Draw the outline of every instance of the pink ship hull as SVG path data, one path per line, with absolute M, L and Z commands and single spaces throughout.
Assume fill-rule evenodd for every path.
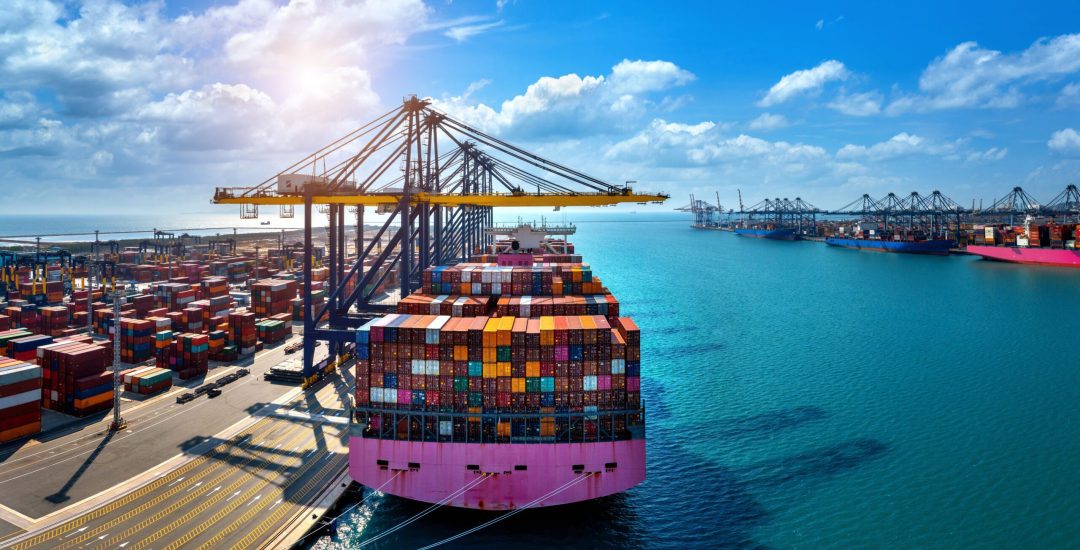
M 1074 267 L 1080 267 L 1080 250 L 1009 247 L 983 246 L 968 246 L 966 250 L 970 253 L 981 256 L 986 259 L 1009 262 L 1055 266 Z
M 396 496 L 432 503 L 441 501 L 452 493 L 489 472 L 494 475 L 448 502 L 449 506 L 491 510 L 509 510 L 523 506 L 586 473 L 594 473 L 590 477 L 537 503 L 534 507 L 559 505 L 593 499 L 625 491 L 645 480 L 645 439 L 586 443 L 519 444 L 415 442 L 356 437 L 350 437 L 350 475 L 357 482 Z M 574 471 L 574 467 L 584 467 L 580 474 Z M 469 465 L 478 466 L 479 470 L 469 470 Z

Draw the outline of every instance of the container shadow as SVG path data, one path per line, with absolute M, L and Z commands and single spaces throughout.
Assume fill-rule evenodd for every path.
M 791 483 L 812 479 L 831 477 L 846 471 L 853 470 L 867 463 L 880 458 L 889 451 L 888 445 L 876 439 L 870 438 L 859 438 L 830 446 L 774 460 L 763 461 L 738 470 L 737 474 L 747 485 L 756 489 L 772 489 Z
M 807 405 L 794 407 L 745 417 L 728 419 L 717 423 L 715 431 L 710 429 L 710 437 L 716 439 L 728 439 L 770 435 L 778 432 L 795 428 L 804 424 L 828 417 L 828 413 L 820 407 Z

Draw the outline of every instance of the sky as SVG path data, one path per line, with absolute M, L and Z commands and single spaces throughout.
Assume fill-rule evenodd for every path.
M 687 204 L 691 193 L 737 208 L 739 190 L 747 206 L 767 197 L 799 197 L 821 208 L 838 208 L 860 197 L 939 190 L 962 204 L 993 200 L 1019 185 L 1044 203 L 1080 178 L 1080 2 L 807 2 L 803 3 L 470 1 L 254 0 L 227 1 L 5 0 L 0 11 L 0 173 L 4 213 L 210 213 L 214 186 L 252 186 L 414 94 L 431 99 L 435 107 L 490 133 L 610 182 L 636 181 L 635 189 L 671 193 L 667 209 Z

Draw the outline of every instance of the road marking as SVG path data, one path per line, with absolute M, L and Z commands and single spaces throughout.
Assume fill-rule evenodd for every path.
M 220 497 L 211 498 L 207 495 L 201 498 L 201 502 L 167 527 L 163 528 L 157 525 L 161 519 L 189 504 L 197 495 L 192 495 L 170 504 L 164 509 L 159 511 L 148 517 L 143 514 L 138 515 L 142 520 L 114 539 L 119 540 L 144 531 L 149 527 L 153 526 L 155 530 L 147 532 L 133 547 L 139 548 L 152 543 L 169 531 L 197 516 L 211 506 L 215 505 Z M 236 489 L 249 481 L 253 474 L 246 472 L 245 468 L 255 461 L 254 457 L 244 463 L 225 472 L 215 482 L 222 480 L 238 471 L 246 475 L 229 486 L 226 491 Z M 303 436 L 303 430 L 297 429 L 293 437 L 289 437 L 291 442 Z M 113 521 L 126 521 L 127 517 L 121 517 Z M 133 513 L 139 511 L 131 511 L 129 515 Z M 107 545 L 114 541 L 110 540 Z
M 176 484 L 184 480 L 186 478 L 184 477 L 180 477 L 180 478 L 173 482 L 168 485 L 167 486 L 167 487 L 171 487 Z
M 272 509 L 281 504 L 282 500 L 280 498 L 269 508 Z
M 260 499 L 262 495 L 260 494 L 256 496 L 249 502 L 248 502 L 247 506 L 250 506 Z
M 124 513 L 97 528 L 87 535 L 92 535 L 103 530 L 122 523 L 134 517 L 141 517 L 144 512 L 161 503 L 165 502 L 184 486 L 179 486 L 156 497 L 152 500 Z M 198 474 L 196 478 L 211 472 L 224 471 L 213 480 L 207 485 L 211 485 L 224 480 L 237 472 L 234 467 L 225 462 L 221 462 L 219 467 L 205 469 Z M 199 493 L 193 493 L 172 503 L 163 511 L 157 512 L 152 519 L 159 519 L 199 497 Z M 130 535 L 139 529 L 130 529 L 115 539 L 120 539 Z M 254 461 L 254 457 L 236 467 L 242 470 Z M 220 485 L 212 491 L 200 498 L 206 499 L 222 487 Z M 219 447 L 215 449 L 213 454 L 217 454 L 228 442 L 223 442 Z M 35 538 L 34 544 L 41 542 Z M 213 456 L 208 453 L 205 458 Z M 146 524 L 144 520 L 139 526 Z M 240 485 L 237 481 L 233 486 Z M 298 434 L 303 430 L 297 430 Z
M 190 488 L 187 492 L 190 492 L 196 489 L 204 483 L 200 481 Z
M 227 502 L 239 495 L 241 492 L 242 491 L 238 490 L 225 500 Z
M 248 527 L 248 533 L 243 539 L 232 546 L 232 550 L 237 550 L 253 546 L 270 526 L 279 524 L 282 517 L 291 507 L 283 506 L 253 528 Z M 295 493 L 297 503 L 304 503 L 311 495 L 313 491 L 321 491 L 324 486 L 338 474 L 341 470 L 328 469 L 321 475 L 314 475 Z M 285 489 L 292 484 L 287 484 L 278 490 L 283 494 Z M 306 472 L 294 478 L 297 480 L 302 479 Z M 209 550 L 209 546 L 205 545 L 199 550 Z M 259 510 L 257 508 L 248 512 L 249 515 Z M 329 479 L 323 480 L 326 473 L 330 474 Z M 297 504 L 295 506 L 302 507 L 302 504 Z
M 34 545 L 53 538 L 64 531 L 111 512 L 116 509 L 137 500 L 143 496 L 158 488 L 165 482 L 164 478 L 160 478 L 136 489 L 119 498 L 92 510 L 67 522 L 60 524 L 49 531 L 38 535 L 28 541 L 24 541 L 23 545 Z M 221 444 L 169 473 L 172 475 L 183 474 L 198 467 L 220 452 L 227 446 L 228 442 L 224 440 Z M 185 487 L 181 485 L 155 498 L 151 503 L 142 505 L 140 509 L 154 504 Z M 219 468 L 205 468 L 187 480 L 191 482 L 217 470 Z M 261 423 L 257 423 L 244 430 L 250 432 L 259 427 Z M 92 533 L 98 532 L 102 529 L 110 527 L 110 523 L 95 529 Z
M 235 439 L 240 438 L 245 433 L 256 433 L 268 424 L 279 424 L 271 419 L 263 419 L 265 422 L 256 422 L 248 426 L 243 432 L 239 432 L 227 441 L 223 441 L 214 449 L 210 449 L 205 453 L 168 473 L 159 475 L 157 480 L 146 484 L 109 503 L 104 503 L 99 507 L 73 519 L 65 524 L 61 524 L 46 533 L 36 535 L 33 539 L 19 543 L 19 548 L 30 545 L 38 544 L 58 535 L 64 531 L 65 527 L 69 529 L 93 519 L 104 515 L 119 507 L 127 504 L 139 498 L 167 482 L 168 476 L 186 472 L 199 466 L 221 452 L 227 446 L 235 443 Z M 283 426 L 279 425 L 275 427 L 275 432 L 284 429 L 283 438 L 298 439 L 289 436 L 291 431 L 300 436 L 305 435 L 307 430 L 302 426 L 287 424 Z M 125 521 L 148 506 L 153 506 L 169 497 L 169 493 L 158 497 L 152 502 L 142 505 L 139 510 L 125 513 L 121 519 Z M 320 390 L 316 397 L 323 392 L 330 392 L 330 398 L 336 397 L 336 384 L 329 384 Z M 190 483 L 210 472 L 220 468 L 209 468 L 203 470 L 191 478 L 185 480 Z M 301 394 L 289 398 L 290 404 L 301 405 Z M 223 466 L 230 469 L 227 473 L 235 473 L 237 467 L 243 469 L 244 465 Z M 93 534 L 101 531 L 110 525 L 105 525 L 93 530 Z M 184 503 L 196 497 L 197 493 L 184 498 Z M 179 486 L 169 491 L 183 490 L 184 486 Z M 117 536 L 109 544 L 123 540 Z M 304 456 L 309 455 L 316 450 L 310 450 Z M 299 449 L 302 445 L 296 445 L 293 449 Z M 204 497 L 217 491 L 216 489 Z M 85 530 L 84 526 L 79 532 Z M 85 535 L 90 536 L 91 532 Z M 118 522 L 121 520 L 112 520 Z M 150 538 L 159 538 L 155 536 Z

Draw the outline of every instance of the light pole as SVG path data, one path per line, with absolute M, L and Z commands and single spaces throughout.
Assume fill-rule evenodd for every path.
M 113 319 L 113 326 L 114 330 L 113 341 L 113 420 L 110 426 L 110 431 L 118 431 L 126 428 L 126 423 L 120 415 L 121 400 L 120 397 L 120 372 L 121 368 L 120 355 L 120 340 L 121 336 L 120 315 L 122 294 L 119 286 L 114 283 L 113 310 L 114 314 Z

